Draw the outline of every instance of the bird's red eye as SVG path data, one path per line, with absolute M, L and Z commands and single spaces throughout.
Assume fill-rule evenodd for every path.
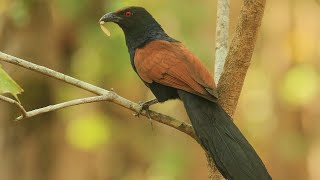
M 132 16 L 132 12 L 130 11 L 126 11 L 125 14 L 126 17 Z

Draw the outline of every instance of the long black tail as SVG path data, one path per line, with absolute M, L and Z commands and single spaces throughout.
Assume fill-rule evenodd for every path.
M 272 179 L 263 163 L 255 151 L 234 123 L 231 118 L 222 108 L 218 103 L 212 102 L 193 94 L 178 89 L 179 97 L 183 102 L 189 117 L 197 135 L 202 145 L 213 159 L 217 167 L 223 176 L 229 180 L 267 180 Z

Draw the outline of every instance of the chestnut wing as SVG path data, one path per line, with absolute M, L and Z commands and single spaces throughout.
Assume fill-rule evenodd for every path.
M 173 42 L 175 43 L 159 40 L 148 43 L 145 47 L 136 49 L 134 61 L 135 67 L 140 77 L 146 82 L 150 83 L 155 82 L 168 86 L 183 90 L 203 97 L 211 101 L 215 101 L 217 97 L 215 93 L 215 85 L 211 75 L 203 65 L 200 60 L 196 57 L 186 48 L 180 43 Z

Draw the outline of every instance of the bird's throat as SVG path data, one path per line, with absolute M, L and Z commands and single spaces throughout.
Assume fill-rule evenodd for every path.
M 124 32 L 127 46 L 129 51 L 131 50 L 135 50 L 137 48 L 143 47 L 144 45 L 153 40 L 166 40 L 172 42 L 179 42 L 174 39 L 170 37 L 167 35 L 159 24 L 155 22 L 156 23 L 151 23 L 146 26 L 133 29 L 130 29 L 122 28 Z

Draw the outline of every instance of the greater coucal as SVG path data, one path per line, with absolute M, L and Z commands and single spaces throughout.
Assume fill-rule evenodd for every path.
M 191 52 L 180 42 L 167 35 L 161 26 L 152 16 L 148 11 L 141 7 L 128 7 L 104 15 L 100 20 L 100 23 L 109 22 L 113 22 L 119 25 L 123 30 L 130 57 L 132 67 L 148 88 L 150 88 L 157 100 L 144 105 L 147 106 L 156 102 L 164 102 L 171 99 L 180 99 L 183 103 L 198 138 L 201 144 L 213 159 L 217 167 L 223 176 L 228 179 L 245 180 L 265 180 L 271 178 L 265 166 L 255 151 L 234 123 L 230 117 L 217 102 L 216 87 L 212 76 L 198 58 Z

